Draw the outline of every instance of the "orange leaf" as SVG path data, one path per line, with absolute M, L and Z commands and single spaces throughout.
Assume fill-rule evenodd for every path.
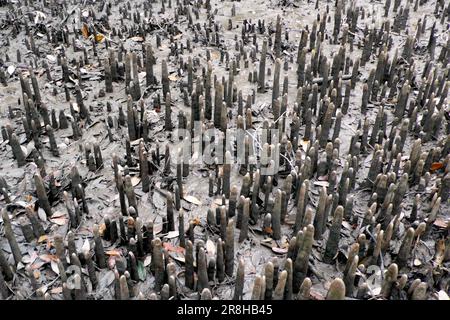
M 443 168 L 444 164 L 443 166 L 443 163 L 439 162 L 434 162 L 433 164 L 432 162 L 431 169 L 429 170 L 434 171 L 438 170 L 442 168 Z
M 81 29 L 82 34 L 85 39 L 87 39 L 89 37 L 89 33 L 88 28 L 86 24 L 83 24 L 82 28 Z
M 108 250 L 110 251 L 106 251 L 106 254 L 110 256 L 115 256 L 119 257 L 121 256 L 121 252 L 118 250 Z
M 270 227 L 266 227 L 265 229 L 264 227 L 264 232 L 268 234 L 272 234 L 273 232 L 272 228 Z

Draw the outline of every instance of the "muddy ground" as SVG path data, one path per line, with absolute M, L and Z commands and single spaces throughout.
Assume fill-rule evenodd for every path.
M 7 238 L 1 237 L 1 249 L 14 271 L 14 279 L 6 282 L 8 290 L 3 299 L 63 299 L 62 284 L 57 266 L 53 239 L 58 233 L 65 239 L 70 228 L 70 220 L 62 194 L 63 188 L 70 193 L 70 170 L 76 166 L 82 178 L 89 214 L 84 213 L 81 224 L 72 230 L 78 252 L 94 247 L 93 226 L 98 223 L 103 230 L 105 214 L 113 220 L 121 216 L 120 203 L 112 166 L 112 154 L 118 155 L 122 171 L 126 163 L 126 140 L 130 138 L 127 127 L 114 125 L 111 129 L 113 141 L 108 138 L 106 118 L 119 118 L 119 105 L 127 112 L 127 94 L 123 77 L 113 81 L 113 93 L 105 93 L 104 64 L 109 55 L 106 44 L 115 51 L 135 52 L 140 60 L 139 79 L 149 130 L 145 145 L 149 153 L 159 147 L 161 156 L 160 169 L 152 172 L 150 192 L 143 192 L 139 171 L 138 142 L 131 142 L 133 157 L 129 169 L 138 203 L 139 216 L 144 225 L 154 221 L 155 237 L 160 237 L 177 271 L 177 299 L 199 299 L 198 292 L 184 286 L 184 253 L 176 233 L 163 234 L 162 222 L 167 210 L 165 192 L 175 186 L 176 166 L 173 162 L 169 177 L 162 174 L 164 150 L 169 144 L 172 159 L 177 158 L 176 139 L 172 133 L 164 130 L 165 117 L 161 81 L 161 61 L 167 59 L 172 103 L 172 124 L 177 128 L 180 109 L 190 118 L 191 107 L 184 103 L 181 88 L 185 88 L 188 81 L 187 70 L 180 71 L 180 60 L 197 59 L 194 65 L 194 78 L 202 76 L 202 67 L 207 67 L 207 49 L 210 53 L 213 74 L 220 80 L 229 78 L 229 65 L 221 59 L 221 51 L 227 51 L 230 59 L 237 55 L 235 36 L 240 41 L 244 20 L 257 25 L 258 20 L 265 20 L 265 34 L 257 33 L 258 51 L 253 61 L 249 56 L 253 46 L 252 33 L 242 48 L 247 52 L 248 68 L 241 54 L 240 68 L 234 77 L 235 85 L 245 99 L 255 90 L 255 102 L 251 104 L 253 129 L 261 128 L 265 119 L 273 123 L 272 91 L 275 56 L 274 48 L 269 46 L 266 67 L 267 90 L 257 93 L 257 82 L 248 82 L 248 73 L 258 70 L 263 37 L 275 37 L 276 16 L 281 16 L 282 34 L 282 63 L 287 60 L 288 68 L 281 67 L 280 88 L 286 75 L 289 79 L 285 119 L 288 138 L 297 95 L 297 53 L 302 30 L 307 27 L 311 31 L 314 20 L 329 12 L 321 51 L 331 65 L 333 55 L 339 51 L 340 41 L 333 43 L 335 1 L 235 1 L 211 1 L 211 18 L 219 27 L 220 45 L 206 41 L 204 26 L 208 19 L 204 1 L 199 7 L 198 19 L 192 12 L 193 23 L 201 26 L 197 39 L 186 15 L 179 15 L 178 23 L 173 16 L 179 2 L 165 0 L 163 14 L 161 1 L 130 1 L 108 1 L 111 5 L 109 15 L 100 1 L 51 1 L 0 1 L 0 66 L 5 73 L 6 85 L 0 85 L 0 123 L 2 128 L 9 123 L 28 155 L 26 166 L 19 167 L 8 140 L 0 142 L 0 175 L 5 179 L 7 196 L 0 196 L 0 207 L 8 211 L 22 256 L 22 263 L 15 263 Z M 25 206 L 38 207 L 33 177 L 39 170 L 32 157 L 35 142 L 26 136 L 22 122 L 25 110 L 19 75 L 29 80 L 30 69 L 36 77 L 42 102 L 49 110 L 64 111 L 71 122 L 70 103 L 75 102 L 75 85 L 80 86 L 84 104 L 89 110 L 90 121 L 78 120 L 83 136 L 75 141 L 72 128 L 54 130 L 59 152 L 58 158 L 52 154 L 44 129 L 39 137 L 42 146 L 39 150 L 45 160 L 46 184 L 52 171 L 59 191 L 52 204 L 53 216 L 47 217 L 41 208 L 37 210 L 46 235 L 29 242 L 24 239 L 20 225 L 26 217 Z M 391 60 L 396 50 L 401 54 L 409 33 L 415 35 L 419 19 L 427 21 L 424 33 L 415 41 L 412 56 L 415 68 L 409 101 L 416 99 L 426 63 L 432 62 L 440 81 L 449 81 L 448 67 L 437 58 L 448 42 L 449 15 L 440 21 L 448 6 L 436 9 L 436 1 L 425 1 L 414 11 L 414 1 L 403 0 L 400 7 L 411 9 L 405 27 L 399 32 L 390 31 L 391 44 L 387 51 Z M 352 221 L 343 220 L 338 253 L 332 263 L 322 262 L 329 231 L 328 227 L 322 239 L 314 241 L 308 274 L 312 282 L 310 299 L 324 299 L 333 279 L 342 278 L 349 248 L 363 231 L 360 227 L 373 190 L 364 185 L 373 157 L 373 145 L 359 155 L 355 189 L 348 191 L 354 198 Z M 449 231 L 450 207 L 448 201 L 442 201 L 430 233 L 415 240 L 407 266 L 398 271 L 408 277 L 404 298 L 412 298 L 406 292 L 416 278 L 427 284 L 426 299 L 443 298 L 449 291 Z M 235 271 L 238 259 L 243 258 L 245 269 L 243 299 L 251 299 L 256 275 L 263 275 L 266 263 L 276 257 L 281 271 L 284 267 L 296 213 L 294 188 L 288 204 L 286 223 L 281 224 L 282 238 L 275 241 L 263 233 L 263 208 L 256 224 L 250 226 L 248 240 L 238 243 L 239 229 L 235 230 Z M 449 167 L 447 154 L 434 159 L 426 187 L 421 191 L 418 183 L 409 183 L 396 229 L 388 247 L 377 264 L 382 272 L 395 260 L 406 231 L 411 226 L 416 229 L 420 222 L 427 221 L 434 193 L 438 193 Z M 204 240 L 208 258 L 215 257 L 219 228 L 207 224 L 207 211 L 221 205 L 221 195 L 208 196 L 208 175 L 215 172 L 214 166 L 192 165 L 189 175 L 183 179 L 184 198 L 181 202 L 187 231 L 189 221 L 196 221 L 194 246 L 200 240 Z M 364 121 L 361 109 L 363 86 L 368 80 L 370 70 L 377 66 L 378 49 L 372 52 L 369 61 L 358 69 L 358 81 L 351 92 L 348 113 L 343 116 L 339 137 L 341 141 L 337 170 L 338 182 L 354 135 Z M 346 9 L 352 6 L 359 10 L 356 32 L 353 36 L 353 51 L 346 42 L 346 56 L 354 61 L 362 56 L 365 28 L 380 30 L 383 22 L 396 16 L 391 5 L 388 17 L 384 17 L 384 1 L 340 1 Z M 99 285 L 93 290 L 85 269 L 86 299 L 116 299 L 114 272 L 109 268 L 96 269 Z M 155 278 L 150 270 L 151 254 L 138 257 L 142 278 L 133 282 L 134 297 L 161 298 L 155 287 Z M 438 145 L 443 149 L 449 134 L 450 112 L 447 95 L 442 106 L 444 115 L 436 136 L 422 144 L 421 152 L 433 151 Z M 371 277 L 371 270 L 357 273 L 356 289 L 367 277 L 374 281 L 364 299 L 382 299 L 381 286 L 385 279 L 379 274 Z M 235 289 L 235 274 L 222 282 L 210 281 L 212 297 L 232 300 Z M 104 165 L 94 172 L 89 170 L 84 151 L 85 143 L 99 143 Z M 148 43 L 152 45 L 156 62 L 153 69 L 158 83 L 147 87 L 143 46 Z M 310 179 L 308 207 L 316 211 L 321 187 L 329 183 L 315 174 Z M 401 77 L 394 99 L 387 101 L 385 108 L 387 116 L 385 142 L 390 132 L 397 98 L 404 81 Z M 404 145 L 398 177 L 410 155 L 416 133 L 409 129 Z M 102 240 L 110 261 L 119 255 L 127 256 L 126 246 Z M 68 30 L 69 42 L 49 42 L 46 32 Z M 381 100 L 368 102 L 367 118 L 372 129 Z M 241 189 L 243 176 L 234 162 L 231 173 L 231 184 Z M 70 72 L 70 80 L 65 83 L 58 56 L 64 52 Z M 237 104 L 236 100 L 229 111 L 228 128 L 236 128 Z M 409 220 L 414 198 L 418 193 L 421 198 L 416 221 Z M 427 47 L 433 23 L 436 46 L 433 58 Z M 140 33 L 132 19 L 134 14 L 140 14 L 140 25 L 149 27 L 146 33 Z M 34 52 L 26 43 L 30 38 L 26 33 L 25 21 L 36 45 Z M 300 150 L 304 161 L 310 141 L 302 141 Z M 101 34 L 94 53 L 92 42 L 94 29 Z M 170 48 L 176 43 L 185 47 L 174 55 Z M 199 1 L 184 1 L 191 12 Z M 344 11 L 340 28 L 340 38 L 348 14 Z M 153 13 L 145 12 L 143 2 L 151 3 Z M 78 72 L 75 62 L 88 59 Z M 52 80 L 48 80 L 43 63 L 48 65 Z M 123 9 L 129 5 L 129 18 L 123 18 Z M 64 84 L 69 89 L 71 101 L 67 101 Z M 311 53 L 308 49 L 305 62 L 311 63 Z M 283 186 L 285 177 L 279 176 L 278 187 Z M 83 34 L 83 25 L 89 26 L 89 35 Z M 299 132 L 302 139 L 306 127 L 302 125 Z M 402 68 L 408 69 L 410 63 L 402 61 Z M 161 102 L 159 106 L 154 99 L 159 93 Z M 313 133 L 319 120 L 314 116 Z M 175 211 L 176 231 L 179 217 Z M 356 298 L 356 291 L 346 299 Z M 169 37 L 171 27 L 177 31 Z M 185 48 L 190 40 L 191 52 Z M 121 30 L 121 34 L 113 33 L 112 29 Z M 107 112 L 108 101 L 113 109 Z

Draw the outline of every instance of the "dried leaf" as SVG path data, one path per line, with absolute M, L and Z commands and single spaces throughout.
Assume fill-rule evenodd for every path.
M 65 217 L 67 216 L 67 214 L 63 212 L 57 211 L 53 213 L 51 217 L 51 219 Z
M 264 230 L 264 232 L 268 234 L 272 234 L 273 232 L 272 228 L 270 227 L 265 227 Z
M 447 227 L 447 222 L 442 218 L 437 218 L 434 223 L 434 225 L 440 228 L 446 229 Z
M 102 42 L 104 40 L 105 36 L 103 34 L 99 33 L 95 35 L 95 41 L 98 43 Z
M 82 34 L 85 39 L 87 39 L 89 37 L 89 33 L 88 26 L 85 24 L 84 23 L 81 29 Z
M 47 235 L 43 235 L 39 237 L 38 242 L 39 243 L 41 243 L 48 240 L 48 236 Z
M 183 199 L 189 202 L 200 206 L 202 204 L 196 197 L 189 195 L 185 196 L 184 195 Z
M 185 249 L 179 246 L 174 246 L 170 243 L 168 242 L 164 242 L 163 245 L 164 249 L 169 252 L 175 252 L 184 254 L 185 250 Z
M 278 254 L 285 254 L 289 251 L 287 250 L 289 249 L 285 248 L 272 247 L 272 251 Z
M 57 261 L 58 257 L 56 255 L 48 254 L 43 254 L 39 256 L 39 260 L 40 259 L 45 262 L 48 263 L 52 261 Z
M 121 252 L 118 250 L 115 249 L 107 251 L 105 253 L 110 256 L 114 256 L 121 257 Z
M 174 81 L 180 80 L 179 79 L 179 77 L 174 73 L 172 74 L 171 74 L 168 76 L 169 80 Z
M 433 163 L 432 164 L 430 170 L 431 171 L 435 171 L 440 169 L 444 167 L 444 164 L 440 162 L 435 162 Z

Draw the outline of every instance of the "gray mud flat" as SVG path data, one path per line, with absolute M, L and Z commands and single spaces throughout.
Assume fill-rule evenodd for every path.
M 319 300 L 330 299 L 447 300 L 450 287 L 450 107 L 449 102 L 450 4 L 443 1 L 409 0 L 365 1 L 194 0 L 26 1 L 0 0 L 0 207 L 2 212 L 0 234 L 0 299 L 186 299 L 267 299 Z

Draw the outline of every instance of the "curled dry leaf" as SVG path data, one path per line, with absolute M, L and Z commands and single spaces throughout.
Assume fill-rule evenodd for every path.
M 104 40 L 105 36 L 103 34 L 99 33 L 95 35 L 95 41 L 98 43 L 102 42 Z
M 272 247 L 272 251 L 275 253 L 280 254 L 286 254 L 288 251 L 288 249 L 286 248 Z

